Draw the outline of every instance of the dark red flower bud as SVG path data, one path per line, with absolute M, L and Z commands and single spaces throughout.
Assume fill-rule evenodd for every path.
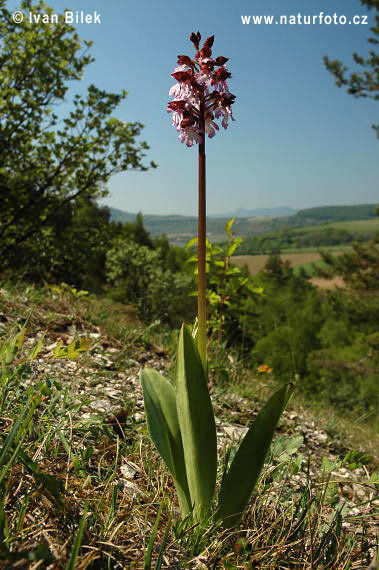
M 209 37 L 205 40 L 203 47 L 203 49 L 205 48 L 209 49 L 212 48 L 214 41 L 214 35 Z
M 178 64 L 181 65 L 192 66 L 192 61 L 190 57 L 186 55 L 178 55 Z
M 190 41 L 193 43 L 196 50 L 199 50 L 199 44 L 201 39 L 201 35 L 199 31 L 196 34 L 193 32 L 190 37 Z
M 225 63 L 230 59 L 222 56 L 218 56 L 215 61 L 216 63 L 216 65 L 221 66 L 225 64 Z
M 214 40 L 214 36 L 211 36 L 205 40 L 203 47 L 200 51 L 201 57 L 206 58 L 211 57 L 212 53 L 212 50 L 211 50 Z

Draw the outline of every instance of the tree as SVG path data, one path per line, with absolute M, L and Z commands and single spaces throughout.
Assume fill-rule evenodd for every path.
M 360 295 L 365 292 L 372 293 L 379 290 L 379 257 L 378 240 L 374 234 L 370 242 L 366 244 L 353 243 L 352 250 L 338 256 L 334 256 L 328 252 L 320 252 L 325 266 L 316 268 L 318 275 L 325 278 L 332 278 L 335 276 L 341 276 L 346 286 L 352 291 Z
M 338 87 L 347 86 L 347 92 L 358 98 L 361 97 L 379 100 L 379 53 L 375 52 L 375 48 L 379 43 L 379 0 L 360 0 L 361 5 L 376 11 L 375 20 L 375 25 L 370 28 L 372 35 L 367 41 L 373 46 L 366 58 L 354 52 L 353 57 L 354 62 L 358 65 L 358 70 L 351 72 L 349 76 L 345 75 L 348 69 L 340 60 L 330 60 L 328 56 L 324 56 L 324 61 L 327 68 L 336 78 L 336 83 Z M 376 131 L 379 139 L 379 125 L 371 125 Z
M 61 111 L 53 112 L 65 100 L 69 82 L 80 80 L 84 70 L 93 60 L 87 52 L 91 42 L 81 42 L 74 27 L 61 22 L 52 25 L 29 23 L 27 17 L 19 24 L 13 23 L 12 14 L 5 6 L 5 0 L 0 0 L 0 253 L 3 269 L 24 262 L 26 258 L 21 254 L 40 240 L 39 247 L 43 247 L 43 229 L 54 227 L 66 205 L 80 198 L 94 199 L 107 194 L 106 183 L 113 174 L 130 169 L 146 170 L 143 160 L 147 143 L 136 141 L 144 125 L 138 122 L 129 123 L 115 118 L 111 115 L 126 95 L 127 91 L 117 94 L 109 93 L 91 85 L 85 96 L 76 95 L 71 98 L 72 108 L 65 117 Z M 42 2 L 34 3 L 29 0 L 21 3 L 21 11 L 52 14 L 53 10 Z

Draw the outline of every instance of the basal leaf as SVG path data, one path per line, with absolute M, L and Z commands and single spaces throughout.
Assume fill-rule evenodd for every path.
M 188 328 L 183 325 L 180 334 L 176 361 L 175 390 L 178 417 L 182 438 L 186 470 L 191 502 L 194 506 L 196 518 L 206 518 L 213 498 L 215 488 L 217 464 L 217 449 L 215 421 L 207 384 L 207 380 L 197 347 Z
M 230 467 L 221 485 L 217 514 L 217 518 L 221 519 L 225 528 L 229 528 L 238 524 L 250 498 L 260 474 L 277 425 L 282 412 L 292 396 L 294 389 L 293 384 L 286 384 L 272 396 L 260 412 L 242 441 Z
M 174 388 L 168 380 L 152 369 L 144 369 L 139 373 L 143 392 L 148 431 L 152 440 L 163 459 L 174 480 L 178 496 L 181 512 L 184 517 L 191 509 L 191 503 L 187 480 L 181 434 L 179 424 L 176 406 Z

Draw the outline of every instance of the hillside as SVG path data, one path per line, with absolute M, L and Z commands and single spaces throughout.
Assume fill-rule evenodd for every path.
M 151 568 L 185 568 L 247 567 L 253 553 L 258 568 L 275 567 L 280 558 L 282 568 L 293 568 L 295 561 L 307 569 L 313 559 L 318 567 L 327 567 L 325 561 L 343 561 L 343 567 L 367 568 L 374 555 L 374 494 L 377 477 L 373 471 L 373 459 L 353 448 L 330 423 L 322 422 L 295 397 L 283 415 L 262 475 L 244 520 L 244 528 L 249 529 L 249 543 L 241 530 L 239 538 L 209 524 L 196 534 L 196 526 L 180 521 L 172 480 L 147 435 L 142 392 L 137 373 L 145 364 L 170 375 L 170 360 L 168 352 L 154 343 L 152 332 L 135 322 L 125 307 L 107 302 L 107 312 L 103 310 L 104 299 L 95 297 L 79 302 L 51 291 L 29 288 L 23 290 L 0 289 L 0 328 L 4 397 L 2 402 L 3 460 L 1 471 L 4 493 L 2 514 L 10 547 L 0 553 L 0 566 L 6 568 Z M 255 371 L 242 371 L 249 380 L 245 385 L 230 382 L 226 391 L 215 383 L 217 368 L 212 373 L 212 399 L 215 411 L 220 464 L 225 460 L 222 452 L 234 449 L 274 387 L 272 381 L 259 382 Z M 75 341 L 84 349 L 67 359 L 63 351 Z M 15 336 L 27 319 L 29 324 L 22 335 Z M 332 549 L 326 551 L 330 534 L 333 538 Z
M 252 235 L 246 237 L 238 249 L 238 255 L 247 255 L 264 254 L 272 252 L 280 252 L 292 250 L 302 250 L 312 248 L 320 248 L 324 247 L 331 248 L 338 246 L 348 246 L 355 242 L 368 242 L 373 234 L 379 235 L 379 220 L 376 216 L 375 218 L 347 221 L 341 221 L 310 225 L 303 227 L 288 227 L 276 231 Z
M 331 206 L 303 209 L 292 215 L 269 216 L 258 212 L 266 212 L 270 210 L 236 210 L 234 215 L 238 216 L 235 221 L 234 228 L 240 237 L 245 237 L 250 235 L 274 232 L 282 229 L 345 221 L 368 220 L 375 218 L 375 204 L 367 204 L 354 206 Z M 197 233 L 197 218 L 193 216 L 167 215 L 149 215 L 144 215 L 144 224 L 147 230 L 154 236 L 166 234 L 170 242 L 183 245 Z M 224 239 L 224 227 L 231 215 L 223 217 L 217 217 L 209 216 L 207 220 L 207 234 L 209 239 L 216 242 Z M 109 207 L 112 220 L 119 222 L 131 222 L 135 220 L 136 214 Z M 255 216 L 246 215 L 250 212 L 255 212 Z M 288 209 L 282 208 L 283 214 Z
M 341 205 L 320 207 L 303 209 L 296 213 L 293 217 L 294 221 L 300 225 L 306 225 L 315 223 L 359 220 L 375 218 L 375 204 L 361 204 L 359 205 Z
M 236 217 L 275 217 L 288 216 L 296 214 L 299 210 L 294 208 L 286 207 L 277 207 L 275 208 L 261 208 L 251 209 L 239 208 L 233 211 L 224 213 L 219 215 L 210 215 L 209 217 L 229 218 Z

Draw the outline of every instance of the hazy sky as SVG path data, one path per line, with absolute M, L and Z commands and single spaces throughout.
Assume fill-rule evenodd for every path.
M 47 2 L 60 12 L 64 8 L 91 14 L 96 10 L 101 16 L 101 24 L 78 24 L 80 36 L 95 41 L 91 51 L 96 61 L 88 67 L 81 85 L 75 84 L 75 90 L 81 92 L 90 82 L 110 91 L 128 90 L 130 94 L 116 115 L 128 121 L 141 121 L 145 126 L 142 137 L 151 146 L 147 161 L 154 160 L 160 167 L 145 173 L 131 172 L 116 176 L 109 182 L 110 196 L 106 201 L 109 205 L 133 212 L 165 214 L 171 213 L 196 214 L 197 148 L 190 149 L 177 141 L 177 134 L 166 111 L 169 89 L 174 82 L 170 75 L 176 63 L 177 54 L 194 55 L 189 33 L 200 30 L 203 38 L 215 34 L 214 54 L 229 57 L 228 66 L 233 75 L 229 87 L 237 97 L 234 109 L 235 121 L 227 131 L 222 130 L 213 140 L 207 139 L 208 211 L 215 214 L 236 209 L 282 206 L 303 207 L 331 204 L 379 202 L 379 142 L 370 126 L 379 119 L 375 102 L 354 98 L 334 85 L 334 79 L 322 64 L 324 53 L 350 64 L 353 50 L 367 54 L 369 25 L 328 25 L 317 22 L 313 25 L 242 25 L 241 15 L 275 15 L 274 21 L 283 15 L 344 15 L 349 23 L 355 15 L 367 14 L 358 0 L 209 0 L 185 2 L 172 1 L 85 0 Z

